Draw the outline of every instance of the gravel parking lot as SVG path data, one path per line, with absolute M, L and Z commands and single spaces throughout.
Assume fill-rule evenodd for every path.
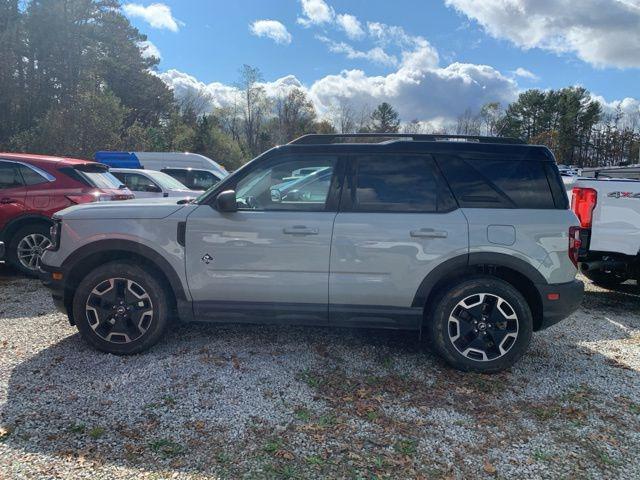
M 55 311 L 48 293 L 38 281 L 14 276 L 0 265 L 0 478 L 468 478 L 477 477 L 560 478 L 640 478 L 640 298 L 636 285 L 623 285 L 616 293 L 589 286 L 583 307 L 569 319 L 535 337 L 530 352 L 511 372 L 490 376 L 457 373 L 421 347 L 415 336 L 410 333 L 255 326 L 181 326 L 148 354 L 125 358 L 98 353 L 86 346 L 63 316 Z

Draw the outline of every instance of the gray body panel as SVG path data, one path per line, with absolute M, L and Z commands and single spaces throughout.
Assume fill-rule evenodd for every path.
M 177 205 L 175 201 L 164 199 L 158 201 L 146 200 L 110 202 L 74 206 L 59 212 L 54 216 L 63 220 L 60 245 L 58 251 L 45 251 L 42 258 L 43 264 L 59 267 L 73 260 L 74 255 L 83 248 L 105 240 L 116 240 L 127 241 L 147 247 L 163 257 L 175 272 L 188 298 L 189 292 L 185 273 L 184 248 L 177 242 L 177 227 L 179 222 L 184 221 L 189 212 L 194 209 L 194 205 Z
M 469 221 L 469 233 L 470 253 L 501 253 L 520 259 L 535 268 L 548 283 L 563 283 L 573 281 L 577 272 L 567 253 L 568 247 L 568 226 L 578 225 L 578 221 L 573 212 L 569 210 L 482 209 L 474 208 L 461 210 Z
M 196 208 L 188 218 L 186 231 L 187 271 L 188 284 L 195 302 L 218 302 L 218 310 L 224 310 L 224 302 L 234 307 L 243 302 L 268 302 L 325 305 L 324 321 L 326 321 L 326 307 L 328 300 L 328 269 L 333 223 L 336 214 L 331 212 L 241 211 L 228 214 L 221 214 L 209 206 L 203 205 Z M 202 261 L 207 254 L 212 260 Z
M 330 266 L 329 297 L 332 305 L 371 305 L 401 307 L 410 307 L 421 282 L 437 265 L 451 258 L 468 253 L 468 229 L 466 220 L 460 209 L 449 213 L 341 213 L 336 216 Z

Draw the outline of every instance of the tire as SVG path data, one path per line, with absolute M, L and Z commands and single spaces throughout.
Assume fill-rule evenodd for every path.
M 626 273 L 622 273 L 599 271 L 583 271 L 582 273 L 590 280 L 595 284 L 607 288 L 611 288 L 616 287 L 630 278 Z
M 533 320 L 529 305 L 520 292 L 507 282 L 491 276 L 476 276 L 448 286 L 440 293 L 427 317 L 426 330 L 433 348 L 447 363 L 458 370 L 485 373 L 495 373 L 511 367 L 526 351 L 530 343 L 533 330 Z
M 12 236 L 8 246 L 7 259 L 10 264 L 22 273 L 29 276 L 37 276 L 40 258 L 45 248 L 50 245 L 50 237 L 49 226 L 35 223 L 19 228 Z
M 169 293 L 166 288 L 158 279 L 158 275 L 151 269 L 122 262 L 112 262 L 97 268 L 88 274 L 79 284 L 73 298 L 73 313 L 76 325 L 82 337 L 91 345 L 101 351 L 118 355 L 128 355 L 145 351 L 157 343 L 166 332 L 169 321 L 169 306 L 167 300 Z

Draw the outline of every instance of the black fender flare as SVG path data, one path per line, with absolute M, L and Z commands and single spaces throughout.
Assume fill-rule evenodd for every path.
M 149 247 L 133 241 L 121 239 L 111 239 L 107 240 L 99 240 L 85 245 L 74 252 L 66 258 L 62 265 L 62 270 L 68 273 L 85 260 L 94 255 L 110 251 L 126 252 L 143 257 L 159 269 L 166 277 L 175 295 L 178 302 L 184 302 L 189 301 L 179 276 L 175 270 L 171 265 L 160 253 Z
M 45 223 L 51 226 L 53 222 L 51 218 L 47 216 L 38 214 L 32 214 L 26 213 L 12 219 L 8 222 L 0 232 L 0 239 L 8 243 L 12 234 L 20 228 L 22 224 L 37 223 Z
M 494 252 L 473 252 L 473 253 L 461 255 L 447 260 L 432 270 L 422 281 L 414 297 L 412 307 L 424 307 L 433 289 L 440 281 L 458 271 L 462 273 L 469 267 L 480 265 L 488 265 L 508 268 L 519 273 L 528 279 L 535 285 L 547 285 L 548 283 L 541 273 L 534 267 L 525 261 L 512 255 Z

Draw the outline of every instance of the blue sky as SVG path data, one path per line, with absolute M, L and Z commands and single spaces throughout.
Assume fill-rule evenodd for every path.
M 260 68 L 267 83 L 291 75 L 323 101 L 327 101 L 330 87 L 363 102 L 368 92 L 353 93 L 353 82 L 360 82 L 359 90 L 372 89 L 361 82 L 394 74 L 403 70 L 403 54 L 427 48 L 432 56 L 416 68 L 429 72 L 436 79 L 424 83 L 424 88 L 456 100 L 456 81 L 442 85 L 443 77 L 455 75 L 479 82 L 483 100 L 490 99 L 494 87 L 497 99 L 505 102 L 519 91 L 529 88 L 556 88 L 580 84 L 609 102 L 629 97 L 625 105 L 633 109 L 638 108 L 640 77 L 640 0 L 595 0 L 543 2 L 536 0 L 349 0 L 235 0 L 164 0 L 160 3 L 138 0 L 124 6 L 125 13 L 161 54 L 160 72 L 175 71 L 189 76 L 206 85 L 213 83 L 231 85 L 237 79 L 239 66 L 246 63 Z M 403 35 L 414 40 L 399 40 L 399 35 L 375 37 L 368 25 L 377 23 L 389 28 L 399 27 Z M 367 79 L 341 79 L 340 84 L 321 82 L 328 76 L 338 75 L 344 71 L 361 71 Z M 361 34 L 349 35 L 339 21 L 343 14 L 349 14 L 361 27 Z M 275 34 L 271 23 L 263 24 L 262 37 L 252 33 L 250 26 L 261 19 L 280 22 Z M 364 54 L 375 48 L 392 60 L 382 61 Z M 390 96 L 403 106 L 408 104 L 403 92 L 393 90 Z M 389 92 L 390 78 L 370 100 L 375 101 Z M 406 115 L 429 116 L 428 111 L 405 106 Z M 469 66 L 453 73 L 444 69 L 455 63 Z M 447 116 L 442 105 L 434 105 L 434 117 Z M 489 66 L 493 71 L 477 74 L 474 66 Z M 468 101 L 476 95 L 471 91 L 461 95 L 460 102 Z M 427 98 L 427 93 L 421 90 L 416 101 Z M 313 92 L 313 84 L 320 81 L 321 85 Z M 455 105 L 458 112 L 465 105 Z

